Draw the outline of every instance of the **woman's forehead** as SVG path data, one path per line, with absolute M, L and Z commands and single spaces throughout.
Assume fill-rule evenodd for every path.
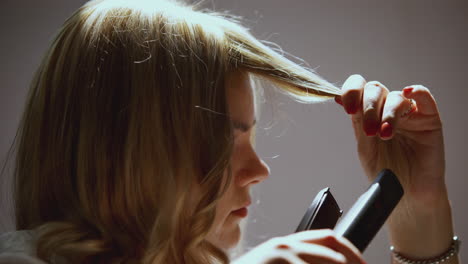
M 226 80 L 226 92 L 229 114 L 232 120 L 236 122 L 250 125 L 254 123 L 255 119 L 254 102 L 253 90 L 250 81 L 249 75 L 245 72 L 240 71 L 236 71 L 229 74 Z

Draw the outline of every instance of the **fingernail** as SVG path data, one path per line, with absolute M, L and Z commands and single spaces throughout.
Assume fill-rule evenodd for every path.
M 357 112 L 358 108 L 359 107 L 355 104 L 349 104 L 347 108 L 345 107 L 346 112 L 349 114 L 355 114 Z
M 364 126 L 364 130 L 367 136 L 375 136 L 379 130 L 380 126 L 379 122 L 375 120 L 373 120 L 369 119 L 365 121 Z
M 339 105 L 343 105 L 341 98 L 339 96 L 335 96 L 335 98 L 334 98 L 336 103 L 341 104 Z
M 390 137 L 392 134 L 392 129 L 393 131 L 391 124 L 387 122 L 385 122 L 381 125 L 380 132 L 381 137 Z
M 413 88 L 413 87 L 407 87 L 403 89 L 403 92 L 406 97 L 408 95 L 412 92 Z

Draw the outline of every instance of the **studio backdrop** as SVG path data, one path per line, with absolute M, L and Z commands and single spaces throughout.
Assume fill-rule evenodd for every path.
M 291 58 L 300 58 L 319 74 L 340 87 L 350 74 L 361 74 L 367 81 L 378 80 L 391 91 L 413 84 L 421 84 L 429 88 L 436 99 L 443 120 L 446 156 L 446 177 L 453 213 L 456 234 L 462 239 L 468 240 L 466 190 L 468 176 L 466 172 L 468 142 L 467 109 L 468 87 L 466 79 L 468 72 L 468 2 L 463 0 L 436 1 L 432 0 L 288 0 L 212 0 L 203 2 L 207 8 L 240 16 L 257 38 L 277 44 Z M 272 237 L 294 232 L 310 202 L 318 191 L 329 186 L 341 207 L 346 211 L 369 184 L 359 163 L 351 121 L 342 108 L 333 101 L 311 105 L 303 105 L 274 92 L 267 85 L 257 130 L 256 147 L 260 155 L 271 167 L 271 176 L 253 190 L 254 199 L 246 225 L 244 244 L 246 250 Z M 3 161 L 14 137 L 32 76 L 56 31 L 70 14 L 86 1 L 80 0 L 1 0 L 0 5 L 0 59 L 0 157 Z M 390 257 L 387 229 L 383 227 L 364 254 L 367 263 L 389 263 Z M 12 205 L 7 202 L 0 209 L 0 233 L 14 229 Z M 0 191 L 4 197 L 12 193 L 7 181 L 4 181 Z M 465 248 L 462 244 L 461 261 L 468 262 Z

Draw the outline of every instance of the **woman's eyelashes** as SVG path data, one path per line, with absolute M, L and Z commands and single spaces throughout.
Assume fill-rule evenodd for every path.
M 250 125 L 249 123 L 240 121 L 232 120 L 232 123 L 234 130 L 240 130 L 242 132 L 246 132 L 250 131 L 255 124 L 256 124 L 256 120 L 254 119 Z
M 251 135 L 252 134 L 251 131 L 252 131 L 251 129 L 245 130 L 238 129 L 234 129 L 234 134 L 233 132 L 234 140 L 239 141 L 244 141 L 244 139 L 246 139 L 250 141 Z

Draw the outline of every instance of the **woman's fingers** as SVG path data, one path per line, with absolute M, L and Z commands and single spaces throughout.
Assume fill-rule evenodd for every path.
M 266 264 L 307 264 L 307 263 L 295 254 L 293 252 L 285 251 L 284 252 L 276 254 L 273 258 L 269 259 L 264 263 Z M 244 262 L 247 263 L 256 263 L 254 262 Z M 241 264 L 245 264 L 243 263 L 238 263 Z
M 405 128 L 411 131 L 434 131 L 442 129 L 442 123 L 436 102 L 429 89 L 421 85 L 413 85 L 403 89 L 402 95 L 408 99 L 412 99 L 416 107 L 411 115 L 410 114 L 407 119 L 411 122 L 405 122 Z
M 381 114 L 386 97 L 389 92 L 387 88 L 381 83 L 376 81 L 368 82 L 359 74 L 349 76 L 343 85 L 342 90 L 343 91 L 342 95 L 335 98 L 337 102 L 342 104 L 348 114 L 351 114 L 351 118 L 356 138 L 362 152 L 373 146 L 374 142 L 369 136 L 374 136 L 380 131 L 381 125 Z M 357 110 L 353 108 L 357 106 Z
M 340 98 L 341 98 L 342 103 L 345 110 L 348 114 L 356 114 L 361 108 L 361 104 L 363 92 L 363 88 L 366 84 L 366 80 L 359 74 L 355 74 L 348 77 L 348 78 L 343 85 L 342 90 L 343 92 Z
M 430 92 L 429 89 L 421 85 L 411 85 L 403 89 L 403 96 L 409 99 L 414 99 L 418 107 L 418 112 L 425 115 L 434 115 L 439 113 L 436 102 L 434 98 Z
M 309 251 L 303 251 L 306 252 L 315 252 L 311 246 L 315 246 L 319 245 L 326 248 L 328 250 L 335 251 L 333 252 L 326 251 L 328 252 L 322 251 L 324 256 L 329 256 L 329 259 L 323 259 L 323 261 L 339 261 L 336 263 L 340 263 L 340 255 L 344 256 L 347 261 L 342 263 L 365 263 L 358 249 L 351 243 L 343 237 L 336 235 L 336 233 L 329 229 L 322 229 L 324 230 L 305 231 L 290 235 L 288 241 L 293 241 L 292 243 L 300 243 L 303 245 L 299 248 L 305 249 L 309 249 Z M 302 254 L 301 257 L 303 260 L 306 254 Z M 314 256 L 319 258 L 321 256 Z M 310 258 L 314 258 L 311 255 Z M 317 263 L 315 262 L 309 262 L 312 263 Z M 298 245 L 300 244 L 293 244 Z
M 365 263 L 358 249 L 345 239 L 329 229 L 323 229 L 319 230 L 313 230 L 305 231 L 281 237 L 275 237 L 256 247 L 233 262 L 237 264 L 252 263 L 281 264 L 301 264 L 305 263 L 320 264 L 360 264 Z
M 377 81 L 367 82 L 360 74 L 355 74 L 348 77 L 342 88 L 343 92 L 341 96 L 337 96 L 335 100 L 342 105 L 347 113 L 351 115 L 356 137 L 361 146 L 365 148 L 367 144 L 373 144 L 369 137 L 379 135 L 381 139 L 386 140 L 392 139 L 396 131 L 402 128 L 412 130 L 410 131 L 419 130 L 437 129 L 437 126 L 441 126 L 441 122 L 433 117 L 439 114 L 436 102 L 428 88 L 421 85 L 412 85 L 404 88 L 403 91 L 395 91 L 391 92 L 381 83 Z M 411 120 L 411 123 L 406 123 L 406 120 Z
M 393 138 L 395 128 L 399 127 L 402 121 L 407 120 L 411 113 L 415 111 L 416 105 L 409 100 L 404 97 L 400 91 L 392 91 L 387 95 L 385 103 L 382 114 L 382 123 L 379 134 L 382 139 L 387 140 Z
M 353 244 L 343 237 L 338 236 L 333 233 L 318 239 L 305 241 L 304 242 L 310 243 L 314 243 L 319 244 L 332 249 L 341 254 L 344 255 L 348 262 L 346 263 L 365 263 L 359 251 Z
M 367 83 L 364 87 L 363 100 L 363 107 L 362 120 L 363 122 L 362 127 L 367 136 L 375 136 L 380 131 L 381 119 L 382 110 L 387 96 L 389 91 L 384 85 L 376 81 L 372 81 Z
M 296 253 L 299 258 L 307 263 L 318 263 L 316 264 L 323 263 L 339 263 L 344 264 L 349 263 L 344 255 L 334 250 L 322 245 L 305 243 L 299 242 L 291 242 L 294 246 Z M 312 254 L 308 252 L 315 252 Z
M 328 246 L 339 246 L 340 249 L 345 249 L 345 251 L 351 250 L 350 255 L 360 256 L 359 250 L 350 242 L 345 238 L 337 235 L 333 230 L 329 229 L 322 229 L 320 230 L 316 230 L 304 231 L 289 235 L 289 236 L 295 240 L 302 241 L 308 243 L 317 243 Z

